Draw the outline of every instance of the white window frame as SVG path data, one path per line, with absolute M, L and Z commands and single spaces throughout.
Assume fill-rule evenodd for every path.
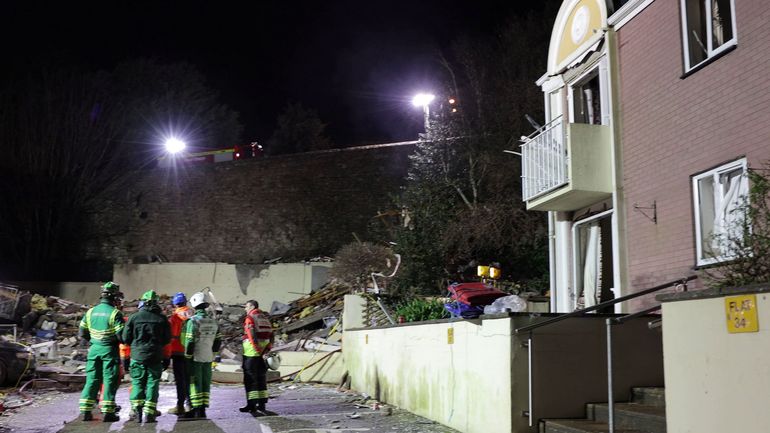
M 685 68 L 685 72 L 692 70 L 698 66 L 707 62 L 715 56 L 737 44 L 737 32 L 735 6 L 735 0 L 729 0 L 731 9 L 732 38 L 724 42 L 720 47 L 713 48 L 713 25 L 706 25 L 706 58 L 696 64 L 690 64 L 689 42 L 692 35 L 689 35 L 689 27 L 687 21 L 687 6 L 688 0 L 680 0 L 680 9 L 682 32 L 682 40 Z M 706 23 L 711 23 L 712 17 L 712 9 L 711 4 L 716 0 L 696 0 L 702 2 L 706 12 Z
M 717 257 L 704 257 L 703 245 L 704 237 L 703 230 L 701 224 L 700 189 L 698 183 L 703 179 L 711 177 L 716 181 L 720 175 L 738 169 L 743 169 L 742 181 L 744 184 L 744 191 L 748 191 L 748 167 L 746 158 L 742 158 L 699 174 L 692 177 L 692 189 L 694 208 L 695 235 L 696 255 L 696 262 L 698 266 L 705 266 L 730 260 L 734 257 L 728 255 Z
M 575 123 L 574 91 L 576 86 L 580 86 L 587 81 L 589 76 L 595 74 L 599 78 L 600 94 L 599 96 L 600 100 L 601 113 L 598 114 L 601 116 L 601 125 L 609 125 L 610 119 L 609 94 L 609 88 L 607 80 L 607 58 L 603 57 L 595 65 L 589 68 L 578 77 L 570 82 L 568 86 L 568 99 L 567 101 L 570 123 Z
M 596 214 L 590 217 L 577 221 L 572 224 L 571 242 L 572 244 L 572 286 L 570 290 L 570 298 L 571 308 L 575 310 L 579 296 L 578 287 L 582 287 L 580 281 L 584 275 L 580 269 L 581 256 L 578 233 L 581 226 L 601 219 L 608 218 L 614 219 L 614 209 L 610 209 Z M 612 234 L 613 240 L 613 252 L 612 259 L 614 264 L 616 260 L 614 246 L 614 228 Z M 616 272 L 613 265 L 613 273 Z M 615 287 L 611 288 L 614 292 Z

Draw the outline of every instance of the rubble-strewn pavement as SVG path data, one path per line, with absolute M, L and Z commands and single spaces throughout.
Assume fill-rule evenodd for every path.
M 99 421 L 83 422 L 78 419 L 78 392 L 63 393 L 53 392 L 46 396 L 38 396 L 33 404 L 10 411 L 6 411 L 0 419 L 0 432 L 28 433 L 79 432 L 107 432 L 111 431 L 132 432 L 169 432 L 173 431 L 219 433 L 251 432 L 262 433 L 290 433 L 365 432 L 375 433 L 394 432 L 417 433 L 447 433 L 456 431 L 394 407 L 362 404 L 367 401 L 366 396 L 352 392 L 340 392 L 334 386 L 307 384 L 293 385 L 287 382 L 270 385 L 271 398 L 267 408 L 277 412 L 279 416 L 254 418 L 249 413 L 240 413 L 237 408 L 244 404 L 244 392 L 242 386 L 230 385 L 216 385 L 212 386 L 211 407 L 206 411 L 210 420 L 188 421 L 178 421 L 177 416 L 165 413 L 175 402 L 175 389 L 173 385 L 162 385 L 158 408 L 162 411 L 157 424 L 138 424 L 128 419 L 128 395 L 127 386 L 121 386 L 117 399 L 122 408 L 119 421 L 115 423 L 103 423 L 100 419 L 101 415 L 94 412 Z

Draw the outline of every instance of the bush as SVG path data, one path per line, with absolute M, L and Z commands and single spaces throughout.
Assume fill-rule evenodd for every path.
M 442 319 L 449 317 L 449 312 L 444 308 L 444 303 L 435 299 L 416 298 L 403 303 L 396 308 L 396 315 L 403 317 L 406 322 L 410 322 Z
M 341 283 L 356 289 L 362 289 L 368 286 L 371 282 L 371 273 L 380 272 L 385 274 L 389 274 L 396 262 L 392 251 L 388 247 L 367 242 L 355 242 L 344 246 L 338 251 L 334 258 L 334 265 L 330 272 L 331 277 L 336 279 Z

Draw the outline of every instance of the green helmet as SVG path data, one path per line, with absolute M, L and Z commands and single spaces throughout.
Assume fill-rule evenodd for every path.
M 158 294 L 153 290 L 149 290 L 143 294 L 141 298 L 141 300 L 145 301 L 145 303 L 148 302 L 156 302 L 160 299 L 159 298 Z
M 120 286 L 111 281 L 107 282 L 101 286 L 101 293 L 103 297 L 110 296 L 114 296 L 120 293 Z

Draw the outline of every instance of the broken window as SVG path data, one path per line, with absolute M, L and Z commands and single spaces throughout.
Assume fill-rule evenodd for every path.
M 716 55 L 735 43 L 734 7 L 733 0 L 680 0 L 682 9 L 683 44 L 686 70 L 689 70 L 706 60 Z
M 746 159 L 741 159 L 693 177 L 693 188 L 695 209 L 697 264 L 702 265 L 714 263 L 730 259 L 735 248 L 739 246 L 743 237 L 745 226 L 744 204 L 747 198 L 748 188 Z
M 573 123 L 580 123 L 602 125 L 602 110 L 599 69 L 594 69 L 588 76 L 572 87 L 573 109 Z

